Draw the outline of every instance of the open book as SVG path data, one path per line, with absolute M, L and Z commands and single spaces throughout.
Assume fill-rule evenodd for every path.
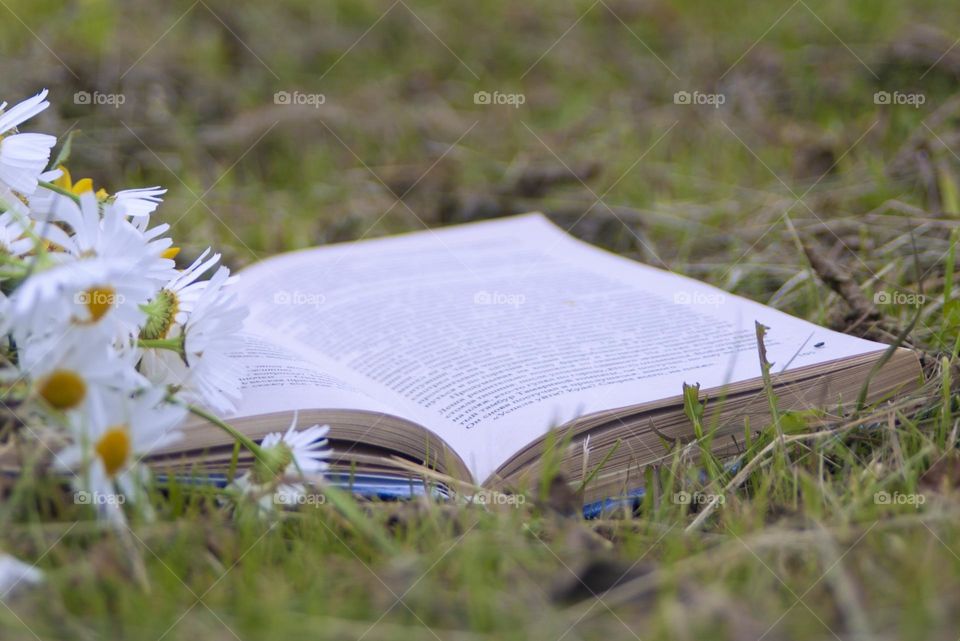
M 539 213 L 288 253 L 244 269 L 237 292 L 251 310 L 242 348 L 232 355 L 243 369 L 243 399 L 231 423 L 255 439 L 286 427 L 297 410 L 300 425 L 329 424 L 335 469 L 383 477 L 410 477 L 399 459 L 422 464 L 453 478 L 500 488 L 535 477 L 552 428 L 567 435 L 558 460 L 567 479 L 575 483 L 602 461 L 586 492 L 587 501 L 617 496 L 642 484 L 642 467 L 665 457 L 664 439 L 690 438 L 693 429 L 683 410 L 683 384 L 699 384 L 714 431 L 713 447 L 732 452 L 742 445 L 746 424 L 757 430 L 770 424 L 769 403 L 763 388 L 755 322 L 767 326 L 765 346 L 780 410 L 852 407 L 869 378 L 868 400 L 875 403 L 919 384 L 922 375 L 916 354 L 900 348 L 880 368 L 875 368 L 888 346 L 831 331 L 697 281 L 621 258 L 572 238 Z M 225 470 L 233 450 L 220 430 L 199 425 L 162 458 L 191 459 L 207 471 Z

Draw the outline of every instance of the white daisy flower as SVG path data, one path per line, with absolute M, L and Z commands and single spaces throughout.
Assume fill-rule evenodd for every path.
M 175 274 L 173 261 L 162 256 L 171 243 L 169 239 L 155 240 L 156 232 L 142 233 L 107 205 L 103 219 L 94 193 L 81 194 L 79 207 L 68 199 L 60 200 L 69 204 L 60 208 L 58 220 L 69 226 L 73 235 L 56 225 L 47 225 L 40 231 L 43 238 L 64 251 L 50 252 L 44 255 L 47 264 L 36 270 L 11 296 L 14 327 L 19 339 L 43 331 L 57 335 L 69 329 L 96 333 L 118 339 L 137 333 L 146 316 L 141 307 L 155 295 L 160 286 Z M 159 227 L 160 234 L 167 227 Z
M 8 554 L 0 553 L 0 601 L 4 600 L 16 589 L 27 585 L 40 583 L 43 579 L 43 573 L 34 566 L 29 565 Z
M 51 150 L 56 143 L 56 138 L 52 135 L 32 133 L 16 133 L 16 127 L 41 112 L 50 105 L 46 98 L 48 92 L 45 90 L 5 111 L 7 102 L 0 104 L 0 172 L 0 181 L 16 191 L 26 196 L 33 194 L 37 187 L 39 177 L 48 164 Z
M 148 319 L 141 331 L 140 338 L 148 340 L 160 340 L 179 339 L 183 334 L 183 327 L 193 311 L 195 305 L 209 284 L 209 280 L 200 280 L 209 270 L 216 266 L 221 257 L 219 253 L 208 257 L 211 251 L 208 247 L 190 266 L 180 271 L 172 280 L 162 287 L 155 297 L 146 306 Z M 147 348 L 143 352 L 140 368 L 151 380 L 159 384 L 178 385 L 183 383 L 182 379 L 173 377 L 176 372 L 182 374 L 182 359 L 178 354 L 166 349 Z M 232 281 L 235 277 L 227 280 Z
M 122 505 L 139 497 L 148 472 L 141 462 L 142 457 L 177 440 L 182 435 L 178 428 L 186 414 L 186 408 L 166 402 L 164 390 L 153 388 L 131 398 L 128 394 L 110 394 L 105 396 L 102 405 L 78 416 L 71 425 L 77 441 L 59 452 L 55 458 L 55 466 L 61 470 L 73 470 L 76 474 L 75 484 L 78 502 L 94 505 L 100 516 L 116 522 L 124 522 Z
M 70 333 L 79 334 L 71 340 L 107 340 L 108 344 L 134 335 L 147 316 L 138 305 L 148 301 L 156 291 L 154 283 L 126 265 L 101 259 L 92 258 L 61 263 L 31 275 L 11 294 L 10 319 L 14 336 L 20 342 L 59 339 Z
M 129 222 L 109 203 L 101 203 L 91 190 L 78 195 L 79 205 L 71 199 L 61 196 L 51 214 L 50 220 L 69 226 L 69 232 L 58 226 L 51 226 L 44 231 L 44 237 L 67 253 L 77 257 L 94 256 L 128 260 L 137 263 L 138 269 L 146 269 L 149 275 L 163 283 L 173 276 L 174 262 L 162 255 L 172 246 L 172 239 L 160 237 L 169 229 L 169 225 L 161 225 L 148 230 L 139 228 Z
M 267 434 L 259 444 L 264 450 L 275 449 L 281 451 L 285 456 L 289 456 L 290 460 L 282 473 L 287 476 L 307 476 L 320 474 L 328 469 L 328 464 L 326 460 L 330 454 L 330 450 L 326 447 L 328 443 L 326 436 L 329 431 L 329 426 L 314 425 L 301 431 L 297 431 L 298 416 L 295 412 L 291 425 L 285 433 L 276 432 Z
M 123 190 L 111 195 L 104 188 L 96 189 L 91 178 L 83 178 L 75 182 L 68 168 L 62 165 L 56 169 L 42 174 L 40 180 L 51 183 L 63 190 L 77 196 L 92 192 L 100 203 L 112 205 L 120 216 L 131 218 L 148 218 L 162 202 L 162 196 L 167 190 L 158 186 Z M 70 197 L 53 190 L 41 188 L 31 198 L 30 206 L 33 217 L 42 220 L 55 219 L 59 208 L 66 205 L 60 201 L 73 202 Z
M 278 505 L 295 505 L 298 499 L 306 490 L 303 480 L 316 481 L 329 467 L 327 461 L 331 453 L 326 436 L 329 431 L 329 425 L 314 425 L 301 431 L 296 430 L 298 416 L 296 412 L 286 433 L 278 432 L 267 434 L 260 443 L 261 456 L 252 469 L 234 482 L 235 487 L 243 494 L 256 500 L 264 511 L 272 511 Z
M 207 288 L 209 281 L 199 279 L 220 261 L 220 253 L 207 258 L 211 250 L 207 248 L 190 266 L 178 272 L 176 276 L 163 286 L 147 307 L 149 318 L 141 333 L 141 338 L 154 340 L 173 338 L 182 334 L 182 327 L 186 322 L 203 292 Z M 152 355 L 152 351 L 147 350 L 145 356 Z M 227 282 L 233 281 L 235 277 L 231 277 Z
M 195 280 L 213 265 L 218 256 L 203 261 L 205 254 L 170 285 L 178 291 L 167 289 L 161 291 L 161 296 L 166 298 L 166 317 L 153 327 L 149 321 L 145 329 L 151 332 L 147 338 L 168 339 L 182 338 L 182 354 L 168 349 L 152 349 L 144 353 L 141 370 L 154 383 L 178 387 L 178 393 L 185 401 L 203 405 L 221 414 L 231 412 L 240 398 L 239 366 L 228 355 L 242 346 L 239 335 L 248 311 L 238 303 L 236 295 L 224 289 L 230 280 L 229 269 L 221 266 L 207 282 L 201 284 Z M 184 317 L 174 307 L 181 295 L 189 310 Z
M 295 505 L 298 498 L 306 493 L 305 484 L 294 479 L 316 478 L 329 468 L 326 460 L 331 455 L 326 437 L 330 427 L 315 425 L 299 432 L 295 429 L 297 418 L 296 413 L 287 432 L 283 434 L 277 433 L 268 434 L 261 443 L 261 447 L 264 451 L 264 457 L 269 462 L 270 458 L 275 455 L 282 461 L 289 458 L 290 462 L 282 469 L 280 482 L 273 492 L 272 500 L 280 504 Z
M 39 342 L 28 342 L 20 346 L 18 353 L 21 377 L 32 382 L 33 392 L 50 407 L 58 411 L 92 411 L 91 406 L 99 403 L 105 393 L 112 391 L 130 393 L 147 385 L 148 381 L 135 370 L 134 354 L 120 354 L 101 341 L 71 340 L 58 337 Z

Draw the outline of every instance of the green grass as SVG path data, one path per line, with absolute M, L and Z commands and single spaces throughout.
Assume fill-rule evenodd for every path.
M 190 256 L 215 243 L 236 267 L 293 248 L 471 220 L 500 212 L 541 209 L 573 229 L 571 233 L 629 256 L 685 273 L 818 323 L 888 341 L 918 313 L 915 305 L 879 304 L 880 322 L 856 322 L 847 303 L 812 274 L 800 244 L 815 244 L 861 287 L 869 301 L 881 290 L 924 295 L 917 322 L 907 341 L 924 352 L 928 386 L 898 407 L 873 408 L 857 417 L 794 417 L 780 445 L 768 425 L 746 459 L 745 482 L 729 488 L 733 474 L 716 469 L 705 482 L 697 445 L 646 475 L 652 491 L 638 511 L 589 522 L 561 517 L 557 498 L 534 488 L 523 506 L 494 508 L 426 503 L 362 505 L 362 522 L 328 505 L 290 514 L 274 527 L 245 515 L 225 515 L 210 497 L 180 491 L 169 502 L 156 497 L 158 519 L 120 535 L 101 528 L 50 487 L 28 478 L 4 481 L 8 497 L 0 506 L 0 547 L 38 564 L 48 581 L 0 606 L 0 639 L 210 638 L 542 639 L 957 639 L 955 604 L 960 596 L 956 365 L 960 311 L 954 296 L 960 162 L 960 105 L 954 104 L 960 66 L 953 32 L 960 10 L 943 2 L 759 3 L 575 2 L 404 3 L 293 0 L 277 3 L 10 2 L 0 8 L 2 98 L 13 102 L 47 85 L 56 106 L 35 125 L 51 133 L 79 129 L 72 169 L 112 189 L 161 183 L 172 189 L 161 212 Z M 678 491 L 724 494 L 726 502 L 689 532 L 698 514 L 669 499 Z M 673 104 L 680 90 L 724 93 L 721 109 Z M 274 105 L 275 91 L 325 94 L 319 109 Z M 74 91 L 122 92 L 121 108 L 73 104 Z M 475 91 L 523 92 L 522 107 L 475 105 Z M 922 107 L 875 105 L 874 91 L 924 94 Z M 877 504 L 876 493 L 923 496 L 923 506 Z

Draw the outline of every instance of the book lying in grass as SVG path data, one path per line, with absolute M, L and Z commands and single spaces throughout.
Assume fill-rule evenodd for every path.
M 780 412 L 819 409 L 837 414 L 855 406 L 864 388 L 866 402 L 880 402 L 919 384 L 922 374 L 915 353 L 835 332 L 697 281 L 620 257 L 576 240 L 537 213 L 460 226 L 292 252 L 268 259 L 243 270 L 237 292 L 251 310 L 242 347 L 231 356 L 243 371 L 243 398 L 230 422 L 255 440 L 286 427 L 298 411 L 300 425 L 329 424 L 335 472 L 365 475 L 410 475 L 405 461 L 424 465 L 455 479 L 501 488 L 534 480 L 548 457 L 573 484 L 592 474 L 585 500 L 618 496 L 642 484 L 642 467 L 666 457 L 665 442 L 693 437 L 694 429 L 683 408 L 683 385 L 700 385 L 700 400 L 706 402 L 703 423 L 717 452 L 735 452 L 744 445 L 745 430 L 761 430 L 771 425 L 771 408 L 762 373 L 756 325 L 763 324 L 770 385 Z M 199 425 L 155 464 L 189 463 L 212 474 L 228 467 L 233 446 L 218 428 Z M 562 449 L 545 458 L 545 449 L 560 441 Z

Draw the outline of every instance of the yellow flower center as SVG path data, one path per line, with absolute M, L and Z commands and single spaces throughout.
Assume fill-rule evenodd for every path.
M 131 453 L 131 444 L 128 429 L 124 424 L 110 427 L 100 438 L 95 445 L 95 451 L 101 460 L 108 476 L 113 477 L 123 468 Z
M 86 385 L 82 377 L 73 371 L 58 369 L 50 373 L 39 382 L 39 395 L 53 407 L 59 410 L 67 410 L 75 407 L 82 402 L 86 394 Z
M 112 307 L 117 300 L 117 295 L 114 289 L 108 286 L 96 286 L 88 289 L 80 295 L 79 301 L 86 306 L 90 316 L 90 322 L 95 323 L 100 321 Z
M 179 247 L 172 246 L 161 253 L 162 258 L 170 259 L 174 259 L 178 255 L 180 251 Z

